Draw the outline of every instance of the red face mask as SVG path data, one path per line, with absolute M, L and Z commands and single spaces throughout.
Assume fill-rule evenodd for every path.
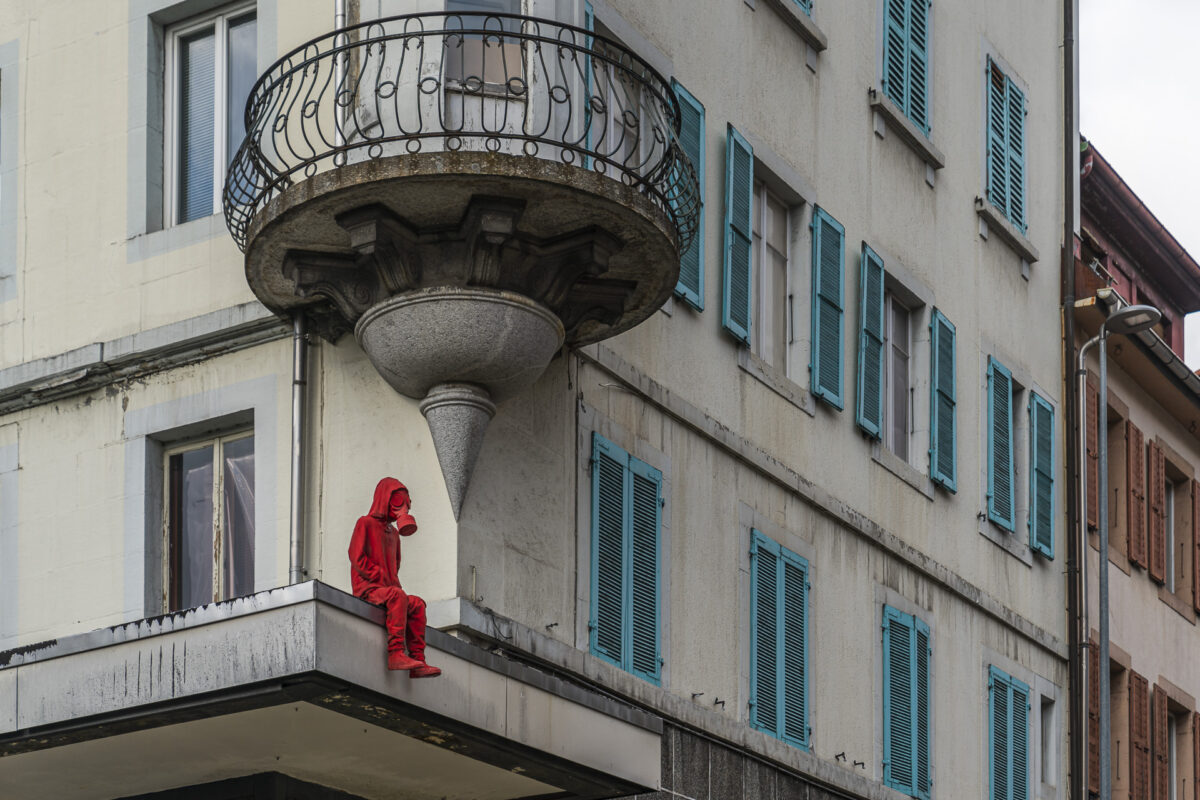
M 414 518 L 409 513 L 411 501 L 407 491 L 399 490 L 393 494 L 389 508 L 390 518 L 396 521 L 400 535 L 409 536 L 416 532 L 417 526 Z

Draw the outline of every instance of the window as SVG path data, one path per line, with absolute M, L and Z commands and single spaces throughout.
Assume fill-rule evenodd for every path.
M 990 57 L 987 62 L 988 75 L 987 80 L 987 198 L 1023 234 L 1027 228 L 1025 184 L 1025 122 L 1026 110 L 1024 94 Z
M 916 127 L 927 135 L 930 131 L 929 86 L 929 11 L 932 0 L 883 0 L 885 9 L 882 88 L 887 97 L 893 101 Z
M 672 85 L 680 105 L 681 119 L 680 146 L 694 167 L 699 183 L 699 211 L 697 227 L 694 238 L 688 250 L 681 255 L 679 280 L 675 291 L 677 295 L 697 310 L 702 310 L 704 301 L 704 203 L 705 179 L 704 106 L 681 85 L 673 80 Z
M 842 323 L 843 309 L 844 227 L 820 206 L 814 208 L 812 223 L 812 297 L 810 375 L 812 394 L 840 411 L 843 407 L 842 372 Z
M 924 303 L 895 276 L 885 270 L 882 258 L 864 241 L 860 265 L 860 310 L 858 394 L 858 425 L 904 462 L 909 463 L 913 448 L 915 374 L 914 339 L 925 309 Z
M 885 346 L 887 354 L 885 361 L 884 382 L 885 405 L 884 410 L 884 445 L 906 462 L 909 456 L 909 438 L 911 433 L 910 356 L 912 348 L 911 311 L 891 292 L 885 294 Z
M 256 17 L 253 5 L 242 5 L 169 29 L 166 39 L 167 178 L 165 200 L 169 224 L 178 224 L 213 214 L 219 207 L 225 171 L 245 136 L 244 117 L 248 94 L 257 77 Z
M 812 10 L 812 0 L 794 0 L 795 4 L 803 10 L 805 14 L 811 16 Z
M 931 333 L 931 393 L 930 478 L 949 491 L 956 492 L 956 429 L 955 326 L 935 307 L 930 325 Z
M 807 665 L 809 580 L 807 561 L 755 530 L 752 534 L 751 565 L 751 630 L 750 717 L 752 726 L 807 750 L 809 743 Z
M 592 469 L 592 535 L 590 647 L 592 653 L 652 683 L 661 683 L 661 667 L 659 638 L 660 612 L 660 537 L 662 497 L 662 475 L 658 470 L 633 457 L 598 434 L 593 434 Z
M 255 481 L 253 433 L 244 432 L 176 447 L 165 452 L 165 534 L 167 611 L 177 611 L 248 594 L 254 592 Z
M 787 374 L 787 350 L 790 339 L 790 299 L 788 267 L 789 217 L 787 206 L 760 181 L 756 181 L 754 190 L 753 227 L 754 323 L 752 327 L 752 351 L 782 374 Z
M 992 666 L 989 670 L 988 749 L 990 800 L 1026 800 L 1030 797 L 1029 786 L 1029 737 L 1030 693 L 1027 685 Z
M 447 37 L 445 44 L 445 76 L 448 81 L 469 83 L 480 82 L 485 85 L 505 86 L 510 79 L 521 77 L 523 68 L 520 41 L 514 37 L 505 37 L 500 34 L 517 32 L 521 24 L 519 20 L 493 16 L 499 14 L 520 14 L 520 0 L 446 0 L 446 12 L 450 15 L 445 23 L 448 30 L 478 31 Z
M 883 767 L 885 784 L 912 797 L 929 800 L 932 781 L 931 770 L 931 666 L 932 654 L 929 627 L 921 620 L 889 606 L 883 608 Z

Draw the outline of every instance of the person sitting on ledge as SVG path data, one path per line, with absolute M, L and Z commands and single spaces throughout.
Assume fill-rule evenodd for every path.
M 412 536 L 418 528 L 410 513 L 411 501 L 407 488 L 395 478 L 388 477 L 380 480 L 376 487 L 373 502 L 367 515 L 359 518 L 354 530 L 349 548 L 353 595 L 385 609 L 388 635 L 388 670 L 408 670 L 411 678 L 437 677 L 442 671 L 425 663 L 426 603 L 418 596 L 406 594 L 397 578 L 401 557 L 400 536 Z

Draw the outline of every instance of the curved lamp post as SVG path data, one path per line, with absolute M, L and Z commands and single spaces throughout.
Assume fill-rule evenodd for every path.
M 1118 310 L 1105 319 L 1098 334 L 1083 345 L 1078 356 L 1078 375 L 1081 381 L 1086 381 L 1085 361 L 1088 350 L 1099 343 L 1099 396 L 1097 428 L 1098 438 L 1098 517 L 1099 553 L 1098 568 L 1099 598 L 1099 683 L 1100 705 L 1099 711 L 1100 799 L 1111 800 L 1111 710 L 1108 663 L 1110 646 L 1108 613 L 1109 609 L 1107 560 L 1109 533 L 1107 492 L 1108 488 L 1106 403 L 1107 387 L 1107 338 L 1111 334 L 1128 336 L 1151 328 L 1161 320 L 1161 311 L 1149 305 L 1130 305 Z M 1081 419 L 1086 425 L 1086 383 L 1080 387 Z M 1081 491 L 1081 519 L 1086 527 L 1087 491 Z M 1082 436 L 1083 443 L 1086 448 L 1086 436 Z M 1086 454 L 1081 463 L 1086 463 Z

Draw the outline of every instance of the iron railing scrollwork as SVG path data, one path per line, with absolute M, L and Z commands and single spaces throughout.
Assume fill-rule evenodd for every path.
M 638 190 L 673 220 L 682 253 L 695 235 L 699 208 L 699 189 L 694 168 L 679 145 L 680 111 L 668 82 L 646 63 L 620 45 L 584 29 L 552 21 L 515 15 L 426 13 L 387 18 L 341 29 L 309 41 L 278 60 L 255 84 L 246 103 L 246 136 L 229 166 L 223 197 L 224 216 L 233 238 L 244 251 L 252 218 L 289 186 L 324 171 L 395 155 L 435 152 L 477 151 L 551 160 L 592 170 Z

